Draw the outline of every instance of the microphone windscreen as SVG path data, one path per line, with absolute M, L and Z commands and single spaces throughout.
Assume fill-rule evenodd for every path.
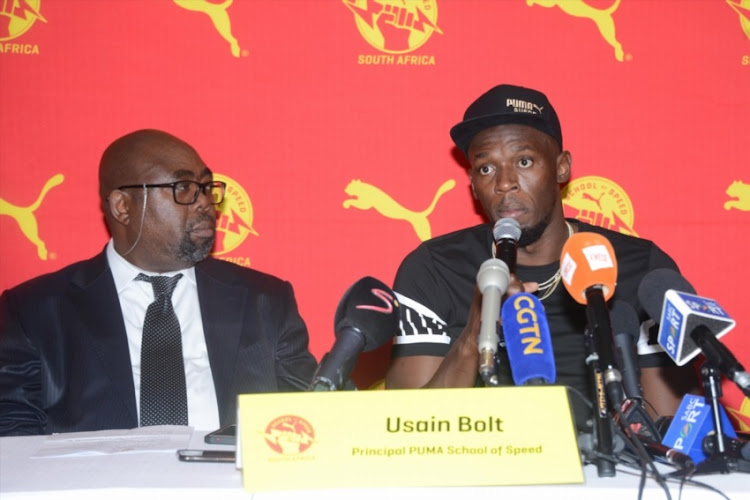
M 501 309 L 504 337 L 512 375 L 516 385 L 522 385 L 528 382 L 533 383 L 541 379 L 548 383 L 554 383 L 556 379 L 556 370 L 549 327 L 543 305 L 537 297 L 529 293 L 518 293 L 507 298 Z
M 493 236 L 496 242 L 503 239 L 511 239 L 514 241 L 518 241 L 521 235 L 521 228 L 519 223 L 514 218 L 502 218 L 495 223 L 493 229 Z
M 579 304 L 587 304 L 586 290 L 593 286 L 601 286 L 605 301 L 610 299 L 614 292 L 617 276 L 617 263 L 611 243 L 602 235 L 591 232 L 578 232 L 569 237 L 563 247 L 561 255 L 561 273 L 563 283 L 569 293 Z
M 389 287 L 377 279 L 368 276 L 360 279 L 346 291 L 337 308 L 334 320 L 334 329 L 337 339 L 342 331 L 352 328 L 360 332 L 365 340 L 363 351 L 367 352 L 378 348 L 392 338 L 398 328 L 399 320 L 399 305 L 394 293 Z
M 630 335 L 635 343 L 639 340 L 640 330 L 640 322 L 637 314 L 634 308 L 627 302 L 620 300 L 615 300 L 611 302 L 610 313 L 612 329 L 614 335 L 625 334 Z
M 661 317 L 666 291 L 671 290 L 692 294 L 696 293 L 693 287 L 680 273 L 673 269 L 665 268 L 660 268 L 651 271 L 644 276 L 639 285 L 637 295 L 642 307 L 653 320 L 658 323 Z
M 658 343 L 678 366 L 682 366 L 702 352 L 707 356 L 711 356 L 711 345 L 704 345 L 704 342 L 712 342 L 704 336 L 720 338 L 737 324 L 715 300 L 695 295 L 695 290 L 683 276 L 673 269 L 658 269 L 648 273 L 639 284 L 638 296 L 642 306 L 655 322 L 659 323 Z
M 496 288 L 500 291 L 500 295 L 504 294 L 507 290 L 510 280 L 510 274 L 508 266 L 505 262 L 499 259 L 493 258 L 483 262 L 477 274 L 477 284 L 481 293 L 485 294 L 488 287 Z

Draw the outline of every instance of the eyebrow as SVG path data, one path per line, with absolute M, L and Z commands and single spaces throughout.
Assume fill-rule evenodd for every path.
M 192 178 L 196 178 L 192 170 L 180 169 L 172 173 L 172 177 L 175 179 L 179 179 L 187 177 Z M 212 175 L 212 171 L 206 166 L 200 173 L 198 177 L 199 178 Z
M 529 150 L 537 151 L 540 149 L 533 144 L 527 143 L 521 143 L 523 144 L 514 145 L 510 146 L 511 151 L 515 153 L 524 151 Z M 473 156 L 474 159 L 481 159 L 491 155 L 491 151 L 481 151 Z

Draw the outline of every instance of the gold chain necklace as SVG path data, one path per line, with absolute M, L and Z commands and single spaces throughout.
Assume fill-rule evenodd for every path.
M 537 293 L 542 295 L 539 296 L 539 300 L 542 301 L 549 297 L 556 289 L 561 281 L 561 267 L 558 267 L 556 273 L 549 279 L 544 282 L 539 284 Z M 572 225 L 567 221 L 565 221 L 568 231 L 568 239 L 572 236 L 574 232 Z
M 543 282 L 538 284 L 538 288 L 537 293 L 540 294 L 539 299 L 541 301 L 549 297 L 557 288 L 561 280 L 561 269 L 559 266 L 554 275 Z M 573 226 L 567 221 L 565 221 L 568 231 L 568 239 L 574 234 Z M 493 241 L 492 252 L 493 257 L 496 257 L 496 245 Z

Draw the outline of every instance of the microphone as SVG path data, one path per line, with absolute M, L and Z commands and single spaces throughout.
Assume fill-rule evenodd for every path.
M 496 245 L 496 256 L 507 264 L 510 273 L 514 275 L 516 271 L 517 243 L 521 235 L 521 229 L 519 224 L 514 218 L 502 218 L 497 221 L 493 228 L 493 235 Z
M 680 451 L 653 440 L 641 434 L 635 433 L 634 435 L 639 439 L 650 456 L 663 462 L 685 469 L 692 469 L 696 464 L 690 456 Z
M 556 377 L 556 370 L 549 327 L 543 305 L 537 297 L 529 293 L 524 292 L 513 295 L 506 300 L 502 307 L 501 313 L 505 343 L 509 360 L 511 372 L 516 385 L 529 385 L 554 384 Z
M 498 349 L 499 337 L 497 332 L 501 300 L 509 285 L 510 276 L 507 264 L 501 260 L 493 258 L 487 260 L 481 265 L 477 275 L 477 285 L 483 296 L 480 323 L 480 330 L 477 342 L 480 357 L 479 366 L 479 373 L 485 382 L 496 386 L 497 380 L 495 361 L 495 355 Z
M 621 373 L 617 367 L 613 348 L 614 342 L 609 311 L 605 302 L 614 294 L 617 272 L 617 263 L 612 246 L 604 236 L 590 232 L 578 232 L 569 237 L 563 247 L 561 257 L 561 274 L 563 283 L 571 296 L 578 302 L 585 305 L 589 329 L 593 338 L 594 353 L 598 358 L 598 364 L 603 376 L 603 382 L 612 405 L 618 405 L 625 399 Z
M 617 438 L 618 436 L 614 434 L 613 421 L 609 416 L 607 405 L 607 398 L 600 367 L 599 359 L 594 344 L 594 340 L 589 328 L 587 327 L 583 337 L 588 373 L 591 379 L 591 385 L 594 389 L 592 421 L 593 431 L 590 442 L 595 448 L 591 449 L 586 448 L 588 457 L 596 464 L 599 477 L 614 477 L 616 474 L 614 462 L 609 459 L 615 455 L 618 443 Z
M 618 364 L 621 369 L 626 398 L 623 402 L 615 419 L 628 428 L 631 434 L 639 439 L 650 456 L 664 462 L 683 467 L 693 467 L 688 462 L 692 460 L 688 456 L 666 447 L 660 443 L 661 434 L 656 424 L 646 410 L 643 404 L 643 394 L 640 382 L 640 369 L 636 344 L 639 337 L 640 327 L 640 321 L 634 308 L 627 302 L 619 300 L 612 300 L 610 311 Z
M 619 300 L 613 300 L 611 306 L 610 311 L 618 364 L 621 370 L 626 397 L 641 401 L 643 397 L 642 388 L 640 382 L 640 370 L 636 345 L 640 334 L 640 322 L 636 311 L 629 303 Z
M 716 439 L 713 410 L 703 397 L 698 395 L 686 394 L 683 399 L 662 440 L 662 445 L 687 455 L 697 464 L 709 459 L 714 450 L 709 449 L 704 442 L 708 436 Z M 724 437 L 731 439 L 738 437 L 733 428 L 724 409 L 718 404 L 719 418 L 722 424 Z
M 368 276 L 357 281 L 346 291 L 337 308 L 334 321 L 334 328 L 336 339 L 332 348 L 322 359 L 307 390 L 312 391 L 333 391 L 342 389 L 346 383 L 359 353 L 374 350 L 390 340 L 399 326 L 399 305 L 392 290 L 380 281 Z
M 745 395 L 750 397 L 750 376 L 744 368 L 727 347 L 717 339 L 735 327 L 735 322 L 718 303 L 711 299 L 697 296 L 691 284 L 676 271 L 669 269 L 657 269 L 648 273 L 639 284 L 638 295 L 640 302 L 649 315 L 655 320 L 659 318 L 658 342 L 678 366 L 682 366 L 702 352 L 708 361 L 738 386 Z

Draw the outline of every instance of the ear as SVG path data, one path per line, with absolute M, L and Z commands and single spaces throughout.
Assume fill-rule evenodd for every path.
M 132 206 L 130 197 L 122 191 L 114 190 L 105 202 L 105 205 L 110 214 L 112 219 L 125 226 L 129 225 L 130 219 L 130 213 Z
M 558 184 L 562 184 L 568 182 L 570 178 L 571 173 L 572 157 L 569 151 L 563 151 L 558 155 L 557 160 L 556 172 L 557 176 L 557 180 Z
M 478 199 L 473 183 L 473 178 L 470 168 L 468 171 L 468 174 L 470 182 L 470 187 L 473 198 L 476 200 Z

